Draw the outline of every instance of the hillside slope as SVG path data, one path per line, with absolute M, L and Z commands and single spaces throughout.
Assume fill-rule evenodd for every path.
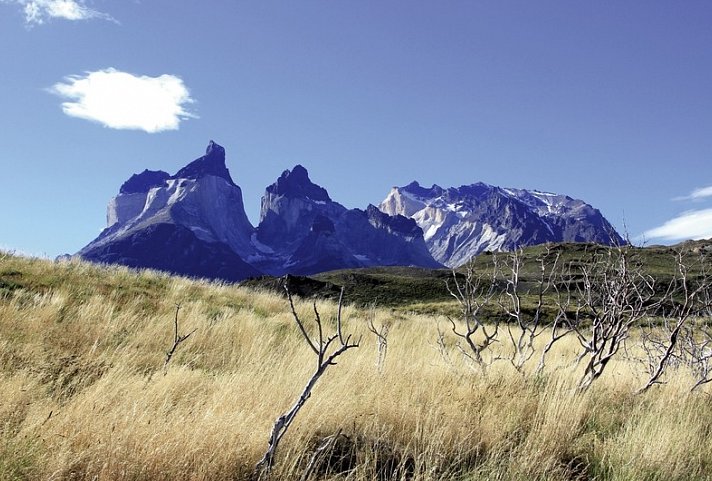
M 22 258 L 0 252 L 0 480 L 214 481 L 249 480 L 253 467 L 266 448 L 269 432 L 276 417 L 294 403 L 313 370 L 316 357 L 300 335 L 285 299 L 270 292 L 183 279 L 148 271 Z M 486 376 L 472 369 L 445 332 L 443 351 L 438 349 L 437 324 L 446 325 L 443 318 L 348 307 L 343 312 L 344 330 L 362 341 L 360 347 L 343 355 L 325 374 L 279 447 L 274 476 L 283 481 L 301 480 L 306 464 L 326 436 L 341 432 L 336 445 L 344 457 L 319 461 L 309 479 L 337 481 L 346 475 L 356 481 L 380 479 L 416 479 L 424 481 L 514 479 L 623 481 L 633 479 L 706 480 L 712 475 L 712 447 L 708 441 L 712 418 L 707 395 L 689 395 L 688 375 L 682 370 L 644 396 L 634 396 L 640 364 L 616 359 L 592 391 L 574 394 L 576 374 L 570 367 L 579 346 L 575 340 L 556 346 L 549 371 L 536 379 L 516 373 L 503 362 L 492 366 Z M 375 338 L 366 328 L 369 319 L 377 326 L 390 326 L 386 361 L 379 371 Z M 173 324 L 177 314 L 179 334 L 194 333 L 180 346 L 164 372 L 165 354 L 173 342 Z M 316 334 L 313 304 L 296 300 L 295 308 L 312 334 Z M 336 304 L 320 300 L 315 304 L 330 333 L 336 314 Z

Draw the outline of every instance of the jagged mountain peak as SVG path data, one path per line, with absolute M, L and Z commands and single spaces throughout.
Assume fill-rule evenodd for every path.
M 327 202 L 331 200 L 326 189 L 312 182 L 309 176 L 307 169 L 298 163 L 293 169 L 283 171 L 281 175 L 274 184 L 267 187 L 266 191 L 270 194 L 292 198 L 304 198 L 319 202 Z
M 386 228 L 392 232 L 397 232 L 402 235 L 414 237 L 422 236 L 422 230 L 413 219 L 399 214 L 395 215 L 389 215 L 383 212 L 377 207 L 369 203 L 365 211 L 370 223 L 375 227 L 382 228 Z
M 393 188 L 380 206 L 381 211 L 391 215 L 400 214 L 414 219 L 423 231 L 428 248 L 435 259 L 451 267 L 459 265 L 478 253 L 487 250 L 510 250 L 520 246 L 537 244 L 545 242 L 595 242 L 609 244 L 621 242 L 621 238 L 599 211 L 583 201 L 568 196 L 535 190 L 503 188 L 480 182 L 443 189 L 436 185 L 428 189 L 420 186 L 419 182 L 413 182 L 405 186 Z
M 226 166 L 225 159 L 225 149 L 211 139 L 207 147 L 205 155 L 193 161 L 181 169 L 174 175 L 170 178 L 177 179 L 192 179 L 196 180 L 209 175 L 220 177 L 228 181 L 231 185 L 235 185 Z
M 161 170 L 153 171 L 147 169 L 138 174 L 134 174 L 125 182 L 121 186 L 119 192 L 123 194 L 146 193 L 152 188 L 161 186 L 170 178 L 170 174 Z
M 290 170 L 285 171 L 292 176 L 292 177 L 307 180 L 309 180 L 308 174 L 308 170 L 303 166 L 301 164 L 297 164 Z
M 419 184 L 419 182 L 414 180 L 409 184 L 403 187 L 395 187 L 392 189 L 402 190 L 415 196 L 421 198 L 426 198 L 437 197 L 443 194 L 443 189 L 436 184 L 434 184 L 429 188 L 424 187 Z
M 251 240 L 254 230 L 245 213 L 241 190 L 232 180 L 225 164 L 225 149 L 211 140 L 204 154 L 171 176 L 167 172 L 146 170 L 133 176 L 121 186 L 119 195 L 110 200 L 107 210 L 107 227 L 98 237 L 78 252 L 83 258 L 95 261 L 116 263 L 137 267 L 150 267 L 181 274 L 236 280 L 249 276 L 258 275 L 259 271 L 245 261 L 255 250 Z
M 458 187 L 452 187 L 442 190 L 439 195 L 433 195 L 429 198 L 433 198 L 442 196 L 445 201 L 451 201 L 455 199 L 469 198 L 472 199 L 482 199 L 491 196 L 506 196 L 505 191 L 499 187 L 481 182 L 474 182 L 476 183 L 462 185 Z
M 211 139 L 206 149 L 206 156 L 211 156 L 213 155 L 218 156 L 222 156 L 223 162 L 225 157 L 225 148 L 215 142 Z
M 566 196 L 535 190 L 501 188 L 480 182 L 457 187 L 425 186 L 416 181 L 402 187 L 394 187 L 378 208 L 370 204 L 364 209 L 349 209 L 331 199 L 326 189 L 312 182 L 305 167 L 298 164 L 282 173 L 266 190 L 262 199 L 259 226 L 253 227 L 245 214 L 241 189 L 234 183 L 226 166 L 226 150 L 211 139 L 202 156 L 192 161 L 172 176 L 165 172 L 145 170 L 134 175 L 121 186 L 120 193 L 110 201 L 107 211 L 107 227 L 100 236 L 80 251 L 80 255 L 91 260 L 157 268 L 190 275 L 208 276 L 234 280 L 262 272 L 277 275 L 288 273 L 313 273 L 336 268 L 394 265 L 417 265 L 422 267 L 457 266 L 483 250 L 508 250 L 521 246 L 553 241 L 613 243 L 620 239 L 599 211 L 582 201 Z

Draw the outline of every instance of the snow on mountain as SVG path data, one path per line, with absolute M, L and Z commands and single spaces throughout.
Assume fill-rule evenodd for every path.
M 620 243 L 622 239 L 599 211 L 583 201 L 563 195 L 520 189 L 505 189 L 481 183 L 445 189 L 436 185 L 426 188 L 414 182 L 406 186 L 393 188 L 378 208 L 390 215 L 400 214 L 411 218 L 422 228 L 428 249 L 437 261 L 452 267 L 460 265 L 479 253 L 485 251 L 511 250 L 521 246 L 532 245 L 548 242 L 596 242 L 605 244 Z
M 237 280 L 266 273 L 274 275 L 315 273 L 335 269 L 394 265 L 427 267 L 458 266 L 482 251 L 510 250 L 522 246 L 554 241 L 595 242 L 607 244 L 623 241 L 598 210 L 580 200 L 557 194 L 519 189 L 504 189 L 481 183 L 446 189 L 438 186 L 424 187 L 415 182 L 403 187 L 394 187 L 378 208 L 371 205 L 364 209 L 348 209 L 331 198 L 326 189 L 312 182 L 306 169 L 300 165 L 285 171 L 266 190 L 261 202 L 260 221 L 257 227 L 252 226 L 245 213 L 241 189 L 233 180 L 225 164 L 225 149 L 211 140 L 204 154 L 170 176 L 167 172 L 144 170 L 125 181 L 107 207 L 107 226 L 98 237 L 80 251 L 79 255 L 92 261 L 116 263 L 137 267 L 150 267 L 187 275 Z
M 254 260 L 254 265 L 265 272 L 275 275 L 280 275 L 286 272 L 297 274 L 311 274 L 332 269 L 392 265 L 435 267 L 440 266 L 429 253 L 422 237 L 422 232 L 415 222 L 402 216 L 387 216 L 371 205 L 365 211 L 358 209 L 347 209 L 330 198 L 327 191 L 310 180 L 306 169 L 298 164 L 291 170 L 284 171 L 274 184 L 267 187 L 261 203 L 261 214 L 256 238 L 264 255 Z M 271 255 L 263 248 L 268 248 Z
M 251 238 L 255 231 L 245 214 L 241 190 L 233 181 L 225 165 L 225 150 L 211 140 L 205 155 L 192 162 L 172 176 L 160 171 L 148 171 L 132 176 L 121 188 L 119 194 L 110 201 L 107 210 L 107 228 L 93 241 L 79 252 L 80 256 L 95 261 L 156 268 L 182 274 L 224 278 L 234 280 L 261 274 L 256 269 L 244 262 L 244 258 L 255 251 Z M 221 266 L 226 257 L 234 270 L 230 275 L 209 276 L 210 270 L 204 266 Z M 160 251 L 175 250 L 173 258 L 160 260 Z M 213 251 L 213 262 L 205 259 Z M 173 239 L 171 246 L 165 245 L 166 239 Z M 174 242 L 183 242 L 184 246 L 176 246 Z M 197 258 L 198 251 L 203 258 Z
M 260 224 L 254 228 L 246 217 L 240 187 L 233 181 L 225 164 L 225 149 L 211 141 L 204 155 L 185 166 L 173 175 L 160 171 L 145 171 L 134 175 L 122 185 L 117 196 L 110 200 L 107 210 L 107 228 L 77 254 L 91 261 L 122 264 L 134 267 L 149 267 L 185 275 L 226 279 L 232 281 L 263 274 L 310 274 L 333 269 L 389 265 L 440 267 L 428 252 L 421 230 L 413 220 L 402 216 L 388 216 L 372 206 L 365 210 L 348 209 L 331 199 L 325 189 L 311 182 L 306 169 L 299 165 L 282 173 L 275 183 L 267 187 L 261 206 Z

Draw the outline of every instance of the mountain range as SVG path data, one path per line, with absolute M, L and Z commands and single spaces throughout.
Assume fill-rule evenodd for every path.
M 414 219 L 424 233 L 424 238 L 430 252 L 437 261 L 449 267 L 456 267 L 468 261 L 471 257 L 484 251 L 509 251 L 520 247 L 552 242 L 591 242 L 609 245 L 623 243 L 623 239 L 599 211 L 583 201 L 567 196 L 533 190 L 503 188 L 480 183 L 445 189 L 436 185 L 429 188 L 421 187 L 417 181 L 403 187 L 394 187 L 380 206 L 381 210 L 390 215 L 402 215 Z
M 517 247 L 555 241 L 614 243 L 623 241 L 600 212 L 584 202 L 560 195 L 517 189 L 504 189 L 481 183 L 445 189 L 435 185 L 427 189 L 414 182 L 404 187 L 394 187 L 378 208 L 371 204 L 364 209 L 348 209 L 331 198 L 326 189 L 312 182 L 306 169 L 300 165 L 284 171 L 274 183 L 267 187 L 262 198 L 259 222 L 255 228 L 245 214 L 241 189 L 233 180 L 226 166 L 224 148 L 211 140 L 205 153 L 172 175 L 166 172 L 146 170 L 125 181 L 107 207 L 107 227 L 77 254 L 90 261 L 156 269 L 182 275 L 236 281 L 265 274 L 276 276 L 288 273 L 306 275 L 337 269 L 382 266 L 455 267 L 483 250 L 509 250 Z

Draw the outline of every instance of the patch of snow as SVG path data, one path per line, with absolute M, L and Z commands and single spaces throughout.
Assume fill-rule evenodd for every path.
M 197 234 L 200 233 L 204 234 L 211 235 L 210 231 L 208 231 L 208 230 L 198 226 L 189 226 L 189 229 L 195 233 Z
M 266 254 L 274 254 L 274 250 L 270 247 L 260 242 L 257 238 L 257 234 L 253 233 L 250 238 L 251 242 L 257 250 L 262 252 Z
M 195 183 L 195 181 L 184 179 L 176 179 L 174 186 L 169 186 L 169 193 L 172 188 L 175 189 L 168 200 L 167 204 L 171 205 L 174 204 L 180 200 L 185 197 L 186 193 L 192 188 Z
M 196 236 L 198 238 L 204 241 L 211 242 L 216 240 L 213 233 L 205 228 L 193 225 L 186 225 Z
M 427 241 L 433 237 L 441 226 L 443 224 L 431 224 L 424 233 L 424 240 Z
M 555 234 L 551 226 L 547 220 L 548 219 L 542 219 L 549 232 L 552 236 L 553 237 L 555 237 Z

